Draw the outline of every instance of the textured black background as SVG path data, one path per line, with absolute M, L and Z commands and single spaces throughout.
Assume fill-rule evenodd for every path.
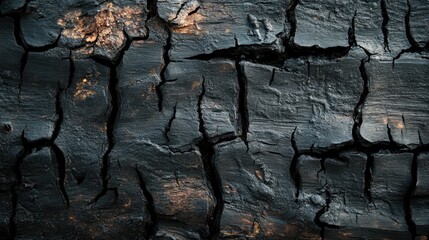
M 377 239 L 427 239 L 429 235 L 429 4 L 427 0 L 375 1 L 353 0 L 332 1 L 292 0 L 288 1 L 162 0 L 0 0 L 0 239 Z

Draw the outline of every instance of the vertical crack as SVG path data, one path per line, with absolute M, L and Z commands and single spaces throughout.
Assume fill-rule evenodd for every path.
M 324 213 L 328 212 L 330 207 L 331 201 L 331 194 L 328 189 L 325 189 L 326 196 L 325 201 L 325 206 L 322 207 L 316 214 L 314 220 L 315 224 L 321 229 L 320 232 L 321 239 L 324 240 L 325 238 L 325 229 L 328 228 L 335 229 L 339 229 L 340 227 L 336 225 L 329 224 L 321 221 L 321 218 Z
M 168 134 L 170 132 L 172 124 L 176 117 L 177 107 L 177 101 L 175 105 L 174 104 L 173 112 L 172 116 L 168 122 L 167 126 L 166 126 L 164 131 L 164 135 L 167 140 L 167 145 L 170 141 Z
M 321 168 L 317 173 L 317 178 L 319 178 L 319 173 L 323 172 L 324 174 L 326 171 L 325 163 L 326 161 L 326 157 L 322 156 L 320 162 Z
M 61 193 L 66 205 L 68 209 L 70 204 L 68 195 L 65 189 L 65 183 L 64 185 L 66 175 L 65 158 L 64 154 L 60 148 L 55 144 L 54 143 L 51 147 L 53 154 L 57 164 L 58 172 L 58 177 L 57 182 Z
M 28 52 L 28 46 L 23 39 L 22 35 L 21 24 L 21 20 L 20 15 L 15 15 L 13 16 L 14 22 L 14 34 L 16 43 L 20 46 L 27 52 Z
M 15 177 L 15 181 L 11 188 L 13 211 L 9 219 L 9 233 L 12 239 L 16 239 L 16 215 L 18 198 L 17 200 L 17 188 L 22 184 L 22 179 L 21 166 L 25 157 L 29 155 L 34 149 L 38 150 L 46 147 L 50 147 L 57 164 L 58 174 L 57 184 L 68 209 L 69 206 L 69 198 L 67 192 L 66 192 L 64 183 L 66 174 L 65 165 L 65 158 L 64 154 L 58 146 L 54 143 L 59 134 L 63 120 L 63 111 L 61 103 L 61 96 L 62 90 L 58 81 L 58 89 L 55 98 L 55 106 L 57 118 L 54 124 L 54 129 L 50 138 L 43 138 L 31 141 L 25 138 L 25 130 L 22 131 L 21 136 L 21 141 L 23 148 L 17 155 L 13 169 Z
M 24 53 L 21 58 L 20 65 L 20 74 L 18 96 L 18 101 L 20 105 L 21 88 L 22 89 L 24 71 L 27 63 L 29 50 L 28 50 L 27 46 L 23 40 L 22 38 L 21 25 L 21 20 L 19 15 L 17 15 L 13 17 L 14 21 L 14 35 L 16 43 L 24 49 Z
M 55 105 L 57 117 L 57 120 L 55 121 L 54 128 L 52 135 L 51 134 L 50 144 L 53 144 L 59 134 L 61 129 L 61 125 L 63 121 L 64 115 L 61 102 L 61 95 L 63 91 L 62 89 L 61 91 L 60 83 L 58 83 L 58 89 L 55 98 L 56 100 Z
M 299 193 L 300 191 L 301 181 L 301 177 L 298 170 L 298 159 L 300 154 L 297 146 L 295 138 L 295 135 L 297 128 L 296 126 L 293 132 L 292 132 L 290 140 L 292 148 L 293 148 L 294 152 L 289 171 L 292 178 L 295 184 L 296 191 L 295 196 L 296 199 L 295 202 L 298 202 Z
M 240 60 L 236 60 L 236 64 L 237 78 L 239 87 L 238 112 L 239 117 L 241 124 L 241 137 L 247 148 L 247 152 L 249 149 L 247 137 L 249 125 L 248 108 L 247 98 L 248 90 L 248 80 L 245 74 L 244 65 L 240 64 Z
M 424 145 L 423 142 L 420 131 L 418 131 L 419 145 L 422 146 Z
M 411 14 L 411 5 L 409 1 L 410 0 L 407 0 L 407 6 L 408 8 L 405 17 L 405 21 L 404 19 L 405 25 L 406 35 L 407 39 L 411 46 L 411 48 L 417 49 L 421 49 L 416 41 L 412 35 L 411 30 L 410 22 Z M 398 57 L 399 59 L 399 56 Z
M 367 158 L 365 172 L 365 180 L 364 193 L 367 198 L 368 198 L 369 202 L 372 202 L 371 184 L 372 182 L 372 173 L 374 165 L 374 158 L 371 154 L 367 154 Z
M 163 49 L 163 64 L 162 64 L 160 73 L 161 81 L 156 87 L 156 91 L 158 98 L 158 107 L 159 111 L 162 111 L 163 107 L 163 94 L 162 89 L 163 85 L 167 82 L 165 75 L 165 73 L 170 62 L 170 58 L 169 53 L 172 46 L 171 42 L 172 34 L 171 30 L 166 26 L 165 25 L 166 32 L 167 30 L 168 36 L 166 42 L 166 44 Z
M 326 191 L 325 206 L 322 207 L 316 214 L 314 220 L 315 224 L 320 228 L 320 236 L 322 240 L 325 238 L 324 233 L 325 229 L 325 225 L 320 219 L 323 214 L 328 211 L 330 201 L 330 197 L 327 197 L 330 195 L 329 191 Z
M 60 87 L 60 83 L 58 83 L 58 89 L 55 97 L 56 101 L 55 104 L 57 119 L 54 124 L 54 129 L 52 134 L 50 138 L 43 138 L 32 141 L 28 141 L 25 137 L 25 130 L 22 131 L 21 138 L 23 149 L 17 156 L 15 162 L 13 169 L 14 169 L 15 181 L 11 188 L 13 211 L 10 217 L 9 222 L 9 231 L 12 239 L 16 239 L 16 224 L 15 217 L 16 219 L 17 197 L 17 193 L 16 189 L 21 185 L 22 179 L 21 166 L 25 157 L 31 153 L 33 149 L 41 149 L 45 147 L 51 147 L 57 163 L 58 172 L 59 176 L 57 180 L 58 186 L 65 202 L 66 202 L 67 208 L 69 207 L 69 199 L 64 185 L 65 177 L 65 158 L 63 153 L 60 148 L 56 145 L 54 143 L 59 134 L 63 120 L 63 111 L 61 103 L 61 95 L 62 91 Z
M 381 0 L 380 3 L 381 12 L 382 18 L 383 19 L 381 29 L 382 27 L 382 31 L 384 38 L 384 49 L 390 52 L 389 44 L 388 39 L 388 35 L 389 33 L 388 28 L 387 26 L 390 19 L 389 18 L 388 12 L 387 9 L 387 5 L 386 0 Z
M 203 76 L 202 89 L 200 96 L 199 94 L 198 103 L 199 129 L 203 137 L 201 141 L 197 145 L 200 151 L 206 176 L 209 181 L 214 195 L 216 199 L 216 205 L 212 215 L 208 220 L 209 229 L 210 233 L 208 239 L 217 239 L 220 231 L 220 221 L 224 206 L 224 200 L 223 195 L 222 184 L 221 179 L 216 167 L 215 162 L 214 156 L 215 154 L 214 145 L 211 143 L 204 126 L 205 125 L 202 112 L 202 101 L 204 97 L 206 89 L 205 88 L 205 79 Z
M 118 116 L 119 108 L 119 94 L 117 88 L 118 80 L 117 75 L 116 66 L 110 66 L 110 75 L 108 87 L 110 95 L 111 100 L 110 101 L 110 114 L 107 120 L 106 128 L 106 132 L 108 140 L 108 147 L 102 158 L 101 170 L 100 171 L 100 176 L 102 180 L 102 188 L 101 192 L 94 197 L 90 202 L 90 204 L 96 202 L 110 190 L 117 191 L 117 188 L 108 188 L 108 183 L 110 176 L 109 177 L 110 154 L 115 144 L 114 132 L 115 130 L 115 124 Z
M 158 219 L 157 218 L 157 214 L 155 210 L 154 202 L 153 197 L 149 190 L 148 190 L 142 174 L 138 169 L 137 166 L 135 168 L 137 173 L 140 187 L 147 202 L 146 207 L 150 215 L 150 221 L 146 227 L 145 237 L 146 239 L 150 239 L 156 234 L 157 230 Z
M 271 86 L 273 82 L 274 82 L 276 69 L 274 67 L 272 70 L 271 80 L 270 78 L 269 86 Z
M 16 43 L 24 49 L 24 53 L 21 58 L 20 65 L 20 77 L 18 87 L 18 101 L 19 105 L 21 102 L 21 98 L 20 100 L 23 81 L 24 75 L 24 71 L 27 64 L 29 51 L 30 52 L 44 52 L 56 47 L 57 47 L 59 41 L 61 36 L 61 34 L 60 33 L 54 43 L 39 47 L 32 47 L 28 45 L 25 41 L 22 36 L 21 21 L 20 15 L 18 14 L 17 14 L 12 16 L 14 21 L 14 35 Z M 27 1 L 22 9 L 25 11 L 26 8 L 29 1 Z
M 362 137 L 360 132 L 360 128 L 363 122 L 363 113 L 362 113 L 365 102 L 369 93 L 369 77 L 366 70 L 365 64 L 369 62 L 370 61 L 370 57 L 367 51 L 365 51 L 368 55 L 366 59 L 362 59 L 359 68 L 360 74 L 363 81 L 363 90 L 361 94 L 358 102 L 354 109 L 353 117 L 354 121 L 354 124 L 352 130 L 352 136 L 355 142 L 359 144 L 363 144 L 367 141 Z
M 393 144 L 394 142 L 393 135 L 392 137 L 391 129 L 388 123 L 386 124 L 387 128 L 387 132 L 388 138 L 390 143 Z
M 293 45 L 294 41 L 294 39 L 297 27 L 297 23 L 295 14 L 295 10 L 298 4 L 299 0 L 291 0 L 286 10 L 286 16 L 288 21 L 290 25 L 290 30 L 289 35 L 286 40 L 286 44 L 289 45 Z
M 157 16 L 157 0 L 147 0 L 147 4 L 145 5 L 147 5 L 148 15 L 146 21 L 147 22 L 153 17 Z
M 54 143 L 58 136 L 61 130 L 61 126 L 64 118 L 64 113 L 61 102 L 61 95 L 64 90 L 62 90 L 59 81 L 58 84 L 58 88 L 57 93 L 55 98 L 56 100 L 55 105 L 56 109 L 57 119 L 54 125 L 54 130 L 52 134 L 51 138 L 49 142 L 49 146 L 50 146 L 56 161 L 58 170 L 58 185 L 61 193 L 66 203 L 67 209 L 69 206 L 69 198 L 65 189 L 64 183 L 66 174 L 65 163 L 65 158 L 64 154 L 60 148 Z
M 412 218 L 411 204 L 414 193 L 415 192 L 418 178 L 417 174 L 418 166 L 417 157 L 418 159 L 418 153 L 414 153 L 413 158 L 411 169 L 411 173 L 412 177 L 409 188 L 408 189 L 404 197 L 403 204 L 403 206 L 405 214 L 405 218 L 408 228 L 409 231 L 411 235 L 411 239 L 416 239 L 417 232 L 416 227 L 416 225 Z
M 112 188 L 109 188 L 108 185 L 109 180 L 110 154 L 115 144 L 115 137 L 114 135 L 116 122 L 118 118 L 120 105 L 120 94 L 117 86 L 118 84 L 117 68 L 122 61 L 126 51 L 129 49 L 133 41 L 131 37 L 124 31 L 124 36 L 126 37 L 126 41 L 125 45 L 118 54 L 114 61 L 111 62 L 101 58 L 92 57 L 93 60 L 101 64 L 110 68 L 110 73 L 108 87 L 109 92 L 110 96 L 110 101 L 109 108 L 110 112 L 109 116 L 107 120 L 106 129 L 107 139 L 108 137 L 107 149 L 102 158 L 100 173 L 100 177 L 102 180 L 102 190 L 88 203 L 91 204 L 95 203 L 109 191 L 113 191 L 115 195 L 115 204 L 118 197 L 118 190 L 116 187 Z
M 350 47 L 355 46 L 357 46 L 357 42 L 355 34 L 355 19 L 357 14 L 357 10 L 355 10 L 355 12 L 351 22 L 351 25 L 348 31 L 348 42 Z

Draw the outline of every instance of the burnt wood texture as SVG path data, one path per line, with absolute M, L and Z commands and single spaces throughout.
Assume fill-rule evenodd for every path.
M 429 238 L 429 0 L 323 0 L 241 1 L 219 0 L 0 0 L 0 239 L 422 239 Z

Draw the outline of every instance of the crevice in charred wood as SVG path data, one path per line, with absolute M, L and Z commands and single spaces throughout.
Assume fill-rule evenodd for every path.
M 294 44 L 285 44 L 285 52 L 281 52 L 274 44 L 253 44 L 251 45 L 240 45 L 229 48 L 216 50 L 211 53 L 197 55 L 186 58 L 186 59 L 197 60 L 203 60 L 207 61 L 213 59 L 227 59 L 236 61 L 239 60 L 245 60 L 254 63 L 272 66 L 280 68 L 284 68 L 284 64 L 285 60 L 306 57 L 312 57 L 322 59 L 330 59 L 328 60 L 337 59 L 346 56 L 352 47 L 341 47 L 341 46 L 325 48 L 321 48 L 317 45 L 309 47 L 305 47 Z
M 363 81 L 363 89 L 361 94 L 359 100 L 354 109 L 353 117 L 354 123 L 352 130 L 352 136 L 354 141 L 359 144 L 367 144 L 367 140 L 366 140 L 362 137 L 360 132 L 360 128 L 363 122 L 363 108 L 364 106 L 369 93 L 369 82 L 370 80 L 368 74 L 366 70 L 365 64 L 369 62 L 370 60 L 370 56 L 368 55 L 366 59 L 362 59 L 359 68 L 360 73 L 362 81 Z
M 121 50 L 118 55 L 113 61 L 109 61 L 103 58 L 99 58 L 95 56 L 90 56 L 93 60 L 101 64 L 110 68 L 110 74 L 108 87 L 110 96 L 110 100 L 109 109 L 110 113 L 106 125 L 106 132 L 108 140 L 108 145 L 107 149 L 102 158 L 100 173 L 100 177 L 102 180 L 102 190 L 88 203 L 90 204 L 95 203 L 109 191 L 114 191 L 116 197 L 115 202 L 118 195 L 118 188 L 109 188 L 108 183 L 110 178 L 109 174 L 110 160 L 110 154 L 115 144 L 115 138 L 114 134 L 116 122 L 119 117 L 120 99 L 120 94 L 117 88 L 118 82 L 117 72 L 117 68 L 122 61 L 126 51 L 129 49 L 132 43 L 132 39 L 124 32 L 125 37 L 126 35 L 126 41 L 125 45 Z
M 321 239 L 324 240 L 325 238 L 325 228 L 339 229 L 340 227 L 335 225 L 329 224 L 322 221 L 321 220 L 322 215 L 328 211 L 329 211 L 331 200 L 331 195 L 328 189 L 325 189 L 326 198 L 325 199 L 325 206 L 322 207 L 316 214 L 314 220 L 315 224 L 321 229 L 320 232 Z
M 28 48 L 28 47 L 23 39 L 22 35 L 21 26 L 21 20 L 20 15 L 13 15 L 14 23 L 14 34 L 16 43 L 20 46 L 27 52 L 29 51 Z
M 164 131 L 164 135 L 167 140 L 167 145 L 170 141 L 169 137 L 168 135 L 171 129 L 172 124 L 176 117 L 177 107 L 177 101 L 176 104 L 175 104 L 173 109 L 173 113 L 171 117 L 168 122 L 167 126 L 166 126 Z
M 171 19 L 172 20 L 168 22 L 171 22 L 177 19 L 178 17 L 178 16 L 182 10 L 188 3 L 188 1 L 183 1 L 185 2 L 182 2 L 180 6 L 176 12 L 175 17 Z
M 392 137 L 391 129 L 389 125 L 390 124 L 386 124 L 387 129 L 387 133 L 388 137 L 390 143 L 393 144 L 394 142 L 393 135 Z
M 146 21 L 147 22 L 152 18 L 156 16 L 158 16 L 157 9 L 157 0 L 147 0 L 147 5 L 148 15 Z
M 146 227 L 145 238 L 147 239 L 151 239 L 151 237 L 154 237 L 157 231 L 158 217 L 155 209 L 154 200 L 152 195 L 148 189 L 143 177 L 142 173 L 139 171 L 137 167 L 135 167 L 138 176 L 139 184 L 140 187 L 145 197 L 147 202 L 146 207 L 150 215 L 150 221 L 147 225 Z
M 271 80 L 270 78 L 269 86 L 271 86 L 274 81 L 275 76 L 275 72 L 276 70 L 274 67 L 272 70 Z
M 117 85 L 118 81 L 117 76 L 116 67 L 110 67 L 110 78 L 108 87 L 110 95 L 111 100 L 110 101 L 110 114 L 107 120 L 106 129 L 107 136 L 108 140 L 108 147 L 102 158 L 101 170 L 100 171 L 100 176 L 102 180 L 102 189 L 100 193 L 96 195 L 94 199 L 92 199 L 90 203 L 94 203 L 98 201 L 102 197 L 106 194 L 109 189 L 108 187 L 108 183 L 110 176 L 109 177 L 110 154 L 115 144 L 115 136 L 114 138 L 115 124 L 118 116 L 119 108 L 119 94 L 117 89 Z
M 423 143 L 420 131 L 418 131 L 419 145 L 422 146 L 423 144 Z
M 412 35 L 411 30 L 410 22 L 411 12 L 411 5 L 409 1 L 410 0 L 407 0 L 407 6 L 408 8 L 405 17 L 405 24 L 406 36 L 408 41 L 412 48 L 418 49 L 422 49 L 421 48 Z
M 56 145 L 54 143 L 51 147 L 53 154 L 54 157 L 56 161 L 58 170 L 58 178 L 57 180 L 59 189 L 66 204 L 66 205 L 68 209 L 70 204 L 68 195 L 66 191 L 64 181 L 65 183 L 66 169 L 65 162 L 66 162 L 64 154 L 60 148 Z
M 295 138 L 295 135 L 297 128 L 295 128 L 291 135 L 290 141 L 291 143 L 291 145 L 294 151 L 294 153 L 289 170 L 291 176 L 295 184 L 296 191 L 295 196 L 296 200 L 294 201 L 298 202 L 298 200 L 301 184 L 301 177 L 298 170 L 298 161 L 300 154 L 300 153 L 297 146 Z
M 319 173 L 323 172 L 324 174 L 326 171 L 325 163 L 326 161 L 326 157 L 322 157 L 320 160 L 320 164 L 321 168 L 320 169 L 317 173 L 317 178 L 319 178 Z
M 280 52 L 274 45 L 270 44 L 254 44 L 250 45 L 239 45 L 229 48 L 216 50 L 211 53 L 205 54 L 201 54 L 192 56 L 185 59 L 198 60 L 205 60 L 207 61 L 213 59 L 228 59 L 236 61 L 239 60 L 244 60 L 252 62 L 257 63 L 279 67 L 282 67 L 284 62 L 286 59 L 287 54 Z
M 161 82 L 155 87 L 158 98 L 158 110 L 162 112 L 163 106 L 163 98 L 164 98 L 162 90 L 163 85 L 167 82 L 167 80 L 165 76 L 165 73 L 170 62 L 170 58 L 169 53 L 172 46 L 171 40 L 172 38 L 172 33 L 169 27 L 164 23 L 164 25 L 168 35 L 166 42 L 163 49 L 163 63 L 160 72 Z
M 203 76 L 202 88 L 200 96 L 199 94 L 198 103 L 199 129 L 202 135 L 202 139 L 197 145 L 200 151 L 205 173 L 207 178 L 210 183 L 211 188 L 216 199 L 216 204 L 212 216 L 209 215 L 208 222 L 210 233 L 207 239 L 217 239 L 220 232 L 220 224 L 221 216 L 223 212 L 224 204 L 223 192 L 221 179 L 216 167 L 215 163 L 214 154 L 215 156 L 214 144 L 210 143 L 209 138 L 206 131 L 204 126 L 204 122 L 202 110 L 202 103 L 205 93 L 205 80 Z
M 248 106 L 247 100 L 248 86 L 248 82 L 247 77 L 245 73 L 244 65 L 241 64 L 239 60 L 237 60 L 235 64 L 236 64 L 237 77 L 239 89 L 238 110 L 239 119 L 241 124 L 241 137 L 247 148 L 247 152 L 249 149 L 247 137 L 249 125 Z
M 404 197 L 403 204 L 404 211 L 405 215 L 405 220 L 408 226 L 408 229 L 410 233 L 411 237 L 411 239 L 416 239 L 417 233 L 416 229 L 416 225 L 412 218 L 412 215 L 411 204 L 414 193 L 415 192 L 418 178 L 417 174 L 418 166 L 418 165 L 417 161 L 419 153 L 414 153 L 411 168 L 411 174 L 412 176 L 410 185 Z
M 198 12 L 198 10 L 202 7 L 198 6 L 196 8 L 188 13 L 188 16 L 192 15 Z
M 366 197 L 368 198 L 369 202 L 372 202 L 371 184 L 372 182 L 372 173 L 374 166 L 374 158 L 372 154 L 367 154 L 367 158 L 365 172 L 365 183 L 364 192 Z
M 286 10 L 286 16 L 288 21 L 290 25 L 290 31 L 285 43 L 288 45 L 292 43 L 293 43 L 297 27 L 297 23 L 295 15 L 295 10 L 298 4 L 299 0 L 291 0 Z
M 316 45 L 308 47 L 301 46 L 294 44 L 292 45 L 287 45 L 285 46 L 286 52 L 289 56 L 289 58 L 310 57 L 314 57 L 324 59 L 330 59 L 328 60 L 337 59 L 343 57 L 347 55 L 351 48 L 350 46 L 347 47 L 339 46 L 324 48 L 320 48 L 320 47 Z
M 60 83 L 58 83 L 58 88 L 57 93 L 55 97 L 56 101 L 55 103 L 57 118 L 56 122 L 55 120 L 54 128 L 50 141 L 50 145 L 52 145 L 60 133 L 61 127 L 62 121 L 63 123 L 64 113 L 62 108 L 61 99 L 61 95 L 63 91 L 62 89 L 61 91 Z
M 388 12 L 387 9 L 387 5 L 386 0 L 381 0 L 380 3 L 381 13 L 383 21 L 382 20 L 382 25 L 381 27 L 384 38 L 384 47 L 385 51 L 389 51 L 390 52 L 388 37 L 389 32 L 387 26 L 390 19 L 389 18 Z
M 357 11 L 355 11 L 354 15 L 351 22 L 351 25 L 348 31 L 348 42 L 350 47 L 357 46 L 357 43 L 355 33 L 355 22 Z

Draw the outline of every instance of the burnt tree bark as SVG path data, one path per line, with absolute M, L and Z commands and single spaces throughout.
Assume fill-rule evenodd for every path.
M 427 239 L 429 235 L 429 64 L 429 3 L 423 0 L 381 1 L 335 1 L 287 0 L 283 1 L 133 0 L 0 0 L 0 239 L 355 239 Z

